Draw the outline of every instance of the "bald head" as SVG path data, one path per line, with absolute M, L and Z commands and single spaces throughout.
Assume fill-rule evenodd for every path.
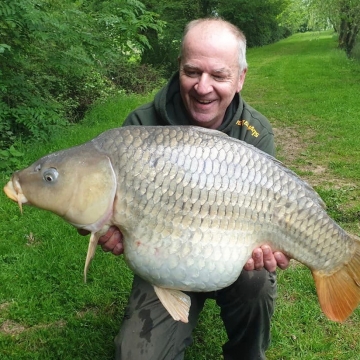
M 241 30 L 232 24 L 220 18 L 205 18 L 194 20 L 188 23 L 184 30 L 180 52 L 180 59 L 184 54 L 184 52 L 189 44 L 188 43 L 194 39 L 198 42 L 205 42 L 210 43 L 214 46 L 224 46 L 224 44 L 231 46 L 235 49 L 238 55 L 238 64 L 240 68 L 240 72 L 247 69 L 246 54 L 246 39 Z

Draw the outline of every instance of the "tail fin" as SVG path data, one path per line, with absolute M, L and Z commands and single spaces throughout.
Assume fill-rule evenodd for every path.
M 325 315 L 333 321 L 342 322 L 347 319 L 358 305 L 360 301 L 360 240 L 357 236 L 349 235 L 355 241 L 355 251 L 352 258 L 333 274 L 329 275 L 321 272 L 313 271 L 313 275 L 321 308 Z

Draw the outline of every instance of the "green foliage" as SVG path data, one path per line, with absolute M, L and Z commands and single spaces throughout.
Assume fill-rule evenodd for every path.
M 288 5 L 287 0 L 269 0 L 265 1 L 261 0 L 219 0 L 218 14 L 239 27 L 245 34 L 247 39 L 248 47 L 260 46 L 272 43 L 281 39 L 290 34 L 290 31 L 279 25 L 278 17 L 281 15 Z
M 164 85 L 164 76 L 161 75 L 161 70 L 155 70 L 152 66 L 147 64 L 129 63 L 123 64 L 119 63 L 116 67 L 111 73 L 113 83 L 118 86 L 124 89 L 127 93 L 146 94 L 152 92 L 156 88 L 158 88 L 162 85 Z
M 338 34 L 338 43 L 340 48 L 344 50 L 348 57 L 351 57 L 356 44 L 357 37 L 360 30 L 360 0 L 330 0 L 325 2 L 320 0 L 308 0 L 307 2 L 309 6 L 310 12 L 313 16 L 313 21 L 324 25 L 320 28 L 324 28 L 325 26 L 330 24 Z
M 9 172 L 9 173 L 13 171 L 13 169 L 16 169 L 21 167 L 22 163 L 21 159 L 24 155 L 25 154 L 15 149 L 16 148 L 12 145 L 9 149 L 1 150 L 0 151 L 0 171 Z
M 288 5 L 278 18 L 280 27 L 287 29 L 288 32 L 292 34 L 298 32 L 312 31 L 309 21 L 310 23 L 309 12 L 308 7 L 305 1 L 293 0 L 288 0 Z
M 44 138 L 68 121 L 77 121 L 82 118 L 89 106 L 97 99 L 105 97 L 115 92 L 115 87 L 109 76 L 118 63 L 125 64 L 136 53 L 140 54 L 150 44 L 143 32 L 148 29 L 160 31 L 163 23 L 158 21 L 155 14 L 146 10 L 138 0 L 89 1 L 85 2 L 38 0 L 20 0 L 16 2 L 9 0 L 5 0 L 0 3 L 0 61 L 1 65 L 0 82 L 0 131 L 0 148 L 7 148 L 12 144 L 13 136 L 36 139 Z
M 161 33 L 157 33 L 151 30 L 146 32 L 146 36 L 148 37 L 151 47 L 144 50 L 142 57 L 142 63 L 152 64 L 156 68 L 161 68 L 164 72 L 164 76 L 169 77 L 178 67 L 177 58 L 179 54 L 179 47 L 185 25 L 190 21 L 194 19 L 208 16 L 212 14 L 217 4 L 218 0 L 195 0 L 197 1 L 184 0 L 180 2 L 175 0 L 161 2 L 152 0 L 144 0 L 147 9 L 158 13 L 160 17 L 167 24 Z

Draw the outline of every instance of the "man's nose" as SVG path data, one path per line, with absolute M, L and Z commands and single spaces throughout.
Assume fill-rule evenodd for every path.
M 212 91 L 211 78 L 209 75 L 210 74 L 203 73 L 199 78 L 199 79 L 196 85 L 195 86 L 195 90 L 200 94 L 206 94 Z

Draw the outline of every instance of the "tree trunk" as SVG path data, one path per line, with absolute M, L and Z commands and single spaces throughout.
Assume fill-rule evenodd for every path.
M 342 1 L 340 5 L 340 9 L 341 19 L 339 29 L 339 37 L 338 42 L 339 48 L 344 49 L 348 57 L 350 56 L 353 49 L 355 45 L 357 35 L 359 32 L 359 27 L 356 21 L 356 17 L 352 14 L 352 10 L 349 5 L 346 1 Z

